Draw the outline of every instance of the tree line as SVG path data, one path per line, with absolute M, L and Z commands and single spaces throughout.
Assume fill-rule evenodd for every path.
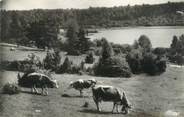
M 67 28 L 68 21 L 71 17 L 75 17 L 79 25 L 85 28 L 99 28 L 101 27 L 106 28 L 110 27 L 129 26 L 145 26 L 180 25 L 184 25 L 184 22 L 182 22 L 182 16 L 176 13 L 176 11 L 184 10 L 184 2 L 167 2 L 169 3 L 154 5 L 149 5 L 147 4 L 131 6 L 129 5 L 109 8 L 101 7 L 91 7 L 87 9 L 64 9 L 46 10 L 38 9 L 26 11 L 15 11 L 17 10 L 10 11 L 2 10 L 0 11 L 1 19 L 0 25 L 1 35 L 1 41 L 4 41 L 14 43 L 20 43 L 24 41 L 29 38 L 29 28 L 33 25 L 41 25 L 45 24 L 44 26 L 49 28 L 51 33 L 57 31 L 61 28 Z

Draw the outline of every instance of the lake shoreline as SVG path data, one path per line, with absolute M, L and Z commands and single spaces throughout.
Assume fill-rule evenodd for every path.
M 129 27 L 103 28 L 97 29 L 98 33 L 94 33 L 87 36 L 87 37 L 91 39 L 91 40 L 100 39 L 103 37 L 107 39 L 110 43 L 111 42 L 118 44 L 133 44 L 135 40 L 139 40 L 138 39 L 141 35 L 145 35 L 149 37 L 151 41 L 153 47 L 166 47 L 166 48 L 170 47 L 170 45 L 172 41 L 173 36 L 182 36 L 180 35 L 184 34 L 184 26 L 152 26 L 150 27 L 140 26 L 138 27 Z
M 158 28 L 162 28 L 166 29 L 170 27 L 175 27 L 183 29 L 182 28 L 184 29 L 184 26 L 160 26 L 154 25 L 156 26 L 128 26 L 114 27 L 110 27 L 106 28 L 102 27 L 94 28 L 88 28 L 90 29 L 94 29 L 98 31 L 98 30 L 105 30 L 118 29 L 123 29 L 136 28 L 155 28 L 153 29 L 157 28 L 160 29 Z M 98 33 L 100 32 L 96 32 Z

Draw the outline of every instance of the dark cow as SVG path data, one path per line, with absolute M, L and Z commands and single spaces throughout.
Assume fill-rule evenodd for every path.
M 96 86 L 92 88 L 93 98 L 96 105 L 97 106 L 97 110 L 100 111 L 102 110 L 99 107 L 99 102 L 104 101 L 113 102 L 113 106 L 112 113 L 113 113 L 115 107 L 116 109 L 116 110 L 119 114 L 118 105 L 119 105 L 123 106 L 122 107 L 121 111 L 125 113 L 123 114 L 127 114 L 128 112 L 128 108 L 130 108 L 130 104 L 129 106 L 128 101 L 126 97 L 124 92 L 122 93 L 118 90 L 119 89 L 112 86 L 106 86 L 100 85 L 102 86 L 98 85 L 100 86 Z
M 83 79 L 79 79 L 79 80 L 72 82 L 74 81 L 70 82 L 69 89 L 72 88 L 73 88 L 79 91 L 80 92 L 80 96 L 83 96 L 83 89 L 87 89 L 96 85 L 97 81 L 94 79 L 85 80 Z
M 21 77 L 19 73 L 18 74 L 18 84 L 23 87 L 31 88 L 31 92 L 35 92 L 38 93 L 38 92 L 36 88 L 42 88 L 42 93 L 40 93 L 44 95 L 44 91 L 47 96 L 48 94 L 47 88 L 58 88 L 58 85 L 56 80 L 50 80 L 52 79 L 47 76 L 47 75 L 39 73 L 34 72 L 32 73 L 27 73 L 25 74 Z

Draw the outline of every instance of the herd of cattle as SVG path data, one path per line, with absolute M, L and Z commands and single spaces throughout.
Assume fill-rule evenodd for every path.
M 80 96 L 83 96 L 83 89 L 87 89 L 91 88 L 92 89 L 93 99 L 97 107 L 97 110 L 100 111 L 102 110 L 99 107 L 99 103 L 103 101 L 112 102 L 113 102 L 113 107 L 112 112 L 113 114 L 115 107 L 116 109 L 116 110 L 119 114 L 119 106 L 121 106 L 121 112 L 125 114 L 127 114 L 129 109 L 131 108 L 124 92 L 121 92 L 118 88 L 111 86 L 101 85 L 97 85 L 97 81 L 94 79 L 87 80 L 81 79 L 80 79 L 76 81 L 71 81 L 68 88 L 69 89 L 73 88 L 79 91 L 80 92 Z M 37 88 L 41 88 L 42 90 L 41 94 L 44 95 L 48 95 L 48 88 L 57 88 L 59 87 L 57 82 L 56 80 L 52 80 L 49 76 L 39 73 L 34 72 L 32 73 L 26 73 L 23 75 L 21 76 L 18 72 L 18 84 L 20 85 L 18 86 L 31 88 L 31 92 L 34 93 L 38 93 L 38 92 Z

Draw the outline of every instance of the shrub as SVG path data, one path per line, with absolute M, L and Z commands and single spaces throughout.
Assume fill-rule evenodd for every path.
M 102 51 L 102 48 L 100 47 L 96 48 L 95 47 L 94 53 L 96 56 L 100 56 Z
M 38 56 L 37 56 L 33 53 L 32 53 L 27 56 L 29 57 L 24 60 L 19 62 L 21 63 L 19 64 L 20 66 L 19 67 L 20 71 L 27 72 L 31 72 L 32 70 L 32 72 L 36 71 L 42 67 L 42 64 Z
M 131 71 L 128 64 L 124 58 L 123 57 L 115 56 L 114 57 L 114 52 L 112 48 L 111 44 L 109 44 L 107 40 L 104 37 L 102 40 L 103 44 L 102 45 L 102 53 L 101 58 L 100 58 L 98 63 L 96 63 L 93 69 L 94 69 L 94 74 L 97 75 L 101 76 L 116 77 L 130 77 L 131 75 Z
M 21 61 L 1 61 L 1 64 L 0 65 L 2 69 L 7 70 L 13 70 L 11 71 L 19 70 L 20 62 Z
M 144 72 L 142 70 L 142 63 L 141 63 L 143 59 L 143 56 L 141 51 L 139 50 L 134 50 L 136 49 L 132 50 L 128 55 L 127 53 L 126 59 L 131 69 L 132 73 L 137 74 Z
M 157 55 L 162 56 L 166 54 L 167 50 L 166 48 L 165 48 L 158 47 L 154 49 L 153 52 L 153 53 Z
M 118 44 L 112 44 L 112 45 L 114 52 L 116 55 L 124 53 L 122 54 L 126 54 L 130 52 L 132 48 L 129 44 L 120 44 L 122 45 Z
M 105 59 L 110 57 L 114 55 L 114 52 L 112 47 L 110 43 L 104 38 L 102 40 L 103 43 L 102 48 L 102 58 Z
M 168 56 L 170 61 L 171 62 L 175 63 L 179 65 L 183 65 L 184 63 L 184 35 L 181 35 L 178 40 L 178 37 L 174 36 L 171 44 L 170 47 Z
M 150 74 L 148 75 L 152 75 L 161 74 L 159 73 L 165 72 L 166 68 L 166 60 L 162 58 L 161 58 L 158 56 L 152 53 L 147 53 L 146 55 L 145 53 L 142 64 L 143 70 L 144 72 Z
M 96 75 L 94 73 L 94 69 L 90 67 L 89 66 L 86 70 L 87 74 L 92 75 Z
M 80 66 L 80 70 L 84 71 L 85 72 L 86 72 L 85 63 L 84 61 L 81 61 L 79 68 Z
M 91 52 L 89 53 L 88 54 L 85 59 L 85 62 L 91 64 L 94 62 L 95 58 L 93 57 L 93 53 Z
M 59 51 L 54 51 L 56 52 L 47 52 L 47 54 L 43 61 L 44 67 L 44 68 L 48 70 L 49 69 L 55 71 L 57 69 L 58 69 L 60 62 L 61 58 L 59 54 Z
M 3 93 L 6 94 L 16 94 L 20 93 L 21 89 L 20 88 L 17 84 L 13 83 L 8 83 L 4 85 L 3 89 Z
M 138 40 L 139 45 L 143 48 L 145 52 L 150 51 L 152 47 L 152 45 L 150 39 L 145 35 L 141 35 Z
M 184 63 L 184 56 L 183 56 L 180 54 L 175 54 L 177 55 L 173 56 L 173 58 L 178 65 L 183 65 Z
M 121 57 L 120 57 L 115 56 L 111 57 L 107 59 L 103 60 L 104 59 L 100 58 L 98 63 L 94 66 L 94 74 L 100 76 L 116 77 L 131 77 L 131 71 L 128 64 L 125 59 Z
M 71 68 L 71 69 L 70 73 L 75 74 L 82 74 L 83 73 L 80 67 L 81 66 L 73 65 Z
M 1 63 L 0 64 L 2 69 L 7 70 L 18 71 L 27 72 L 32 71 L 36 71 L 41 68 L 42 65 L 40 61 L 37 63 L 33 63 L 29 61 L 31 60 L 26 59 L 25 60 L 17 61 L 19 60 L 11 61 L 1 61 Z
M 143 55 L 143 53 L 140 49 L 132 50 L 126 57 L 128 63 L 131 69 L 132 73 L 136 74 L 143 73 L 143 72 L 148 74 L 150 75 L 154 75 L 159 74 L 163 72 L 165 72 L 166 68 L 166 61 L 165 56 L 162 56 L 162 53 L 163 55 L 165 51 L 162 49 L 159 48 L 153 51 L 154 52 L 158 54 L 156 54 L 149 52 L 150 53 L 146 52 Z M 162 50 L 164 51 L 159 51 Z
M 62 73 L 71 73 L 72 69 L 72 61 L 70 61 L 68 57 L 66 57 L 63 63 L 60 67 L 60 70 L 57 72 Z

